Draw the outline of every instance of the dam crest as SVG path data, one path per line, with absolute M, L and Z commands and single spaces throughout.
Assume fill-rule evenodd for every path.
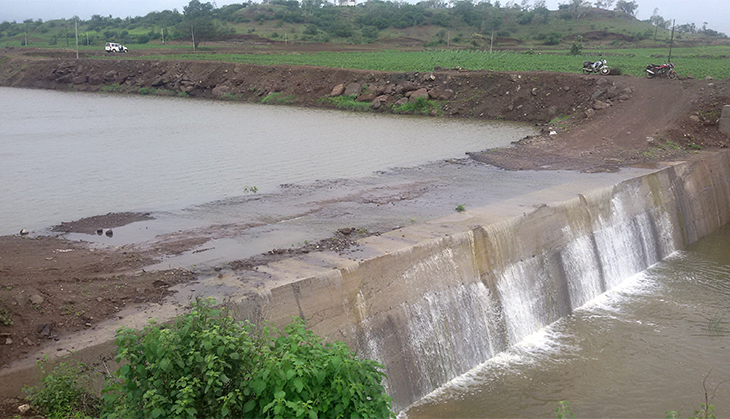
M 261 293 L 234 300 L 234 314 L 255 322 L 270 321 L 278 325 L 286 324 L 294 315 L 304 317 L 310 329 L 327 339 L 344 341 L 361 356 L 377 360 L 385 366 L 387 391 L 394 399 L 394 408 L 399 411 L 451 380 L 499 354 L 544 327 L 572 313 L 577 308 L 730 221 L 730 153 L 714 153 L 699 160 L 672 164 L 609 186 L 597 188 L 545 191 L 535 196 L 468 211 L 361 240 L 364 252 L 375 256 L 357 261 L 341 260 L 335 269 L 322 267 L 333 260 L 286 261 L 266 268 L 277 284 Z M 306 271 L 310 276 L 294 278 Z

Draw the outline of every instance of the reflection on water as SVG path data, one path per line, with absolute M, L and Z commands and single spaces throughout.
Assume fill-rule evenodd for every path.
M 280 184 L 325 179 L 358 177 L 395 167 L 415 166 L 430 161 L 464 156 L 465 152 L 502 146 L 534 132 L 534 127 L 514 124 L 350 113 L 221 102 L 0 88 L 0 113 L 12 117 L 0 119 L 0 197 L 0 234 L 13 234 L 23 228 L 36 228 L 113 211 L 174 209 L 222 198 L 244 195 L 247 187 L 255 186 L 262 192 L 274 190 Z
M 628 280 L 618 288 L 590 302 L 570 316 L 532 336 L 516 348 L 500 355 L 434 393 L 406 412 L 408 418 L 553 418 L 559 401 L 567 400 L 576 418 L 638 418 L 663 417 L 666 411 L 679 411 L 681 417 L 687 417 L 704 402 L 703 378 L 707 377 L 706 384 L 718 417 L 726 417 L 730 412 L 730 384 L 724 383 L 730 376 L 730 225 Z

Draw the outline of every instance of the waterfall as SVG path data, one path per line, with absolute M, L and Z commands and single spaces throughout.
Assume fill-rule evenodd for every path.
M 261 313 L 254 321 L 269 320 L 277 324 L 286 324 L 292 315 L 304 316 L 314 332 L 333 340 L 343 340 L 360 355 L 379 361 L 385 366 L 387 392 L 394 398 L 393 408 L 400 410 L 453 379 L 506 350 L 655 263 L 730 221 L 730 153 L 719 153 L 697 161 L 679 163 L 596 190 L 576 191 L 571 199 L 561 190 L 561 198 L 551 202 L 549 192 L 483 208 L 477 208 L 426 224 L 410 226 L 362 240 L 364 254 L 376 255 L 359 261 L 347 260 L 334 269 L 318 258 L 298 264 L 289 262 L 268 267 L 268 273 L 282 281 L 261 296 L 240 300 L 241 312 Z M 294 271 L 317 272 L 292 281 Z

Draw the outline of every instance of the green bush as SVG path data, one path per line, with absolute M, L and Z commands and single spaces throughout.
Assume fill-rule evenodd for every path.
M 342 95 L 329 98 L 326 98 L 329 102 L 333 104 L 336 108 L 341 109 L 353 111 L 368 111 L 370 108 L 370 102 L 361 102 L 357 101 L 355 95 Z
M 425 97 L 418 97 L 415 101 L 406 103 L 402 105 L 392 107 L 395 113 L 410 113 L 415 114 L 428 115 L 434 113 L 440 113 L 440 109 L 438 103 L 434 101 L 426 99 Z
M 84 365 L 80 363 L 74 366 L 62 362 L 48 374 L 45 369 L 46 360 L 36 362 L 41 371 L 42 378 L 39 386 L 23 389 L 28 396 L 28 403 L 46 417 L 55 419 L 76 418 L 84 418 L 88 416 L 97 416 L 99 412 L 98 407 L 98 398 L 86 391 L 79 381 Z
M 213 299 L 195 302 L 191 314 L 181 317 L 169 328 L 152 324 L 141 331 L 121 329 L 117 339 L 118 350 L 117 361 L 123 364 L 117 374 L 118 380 L 106 389 L 104 418 L 231 418 L 250 417 L 273 418 L 384 418 L 393 416 L 390 410 L 391 399 L 386 395 L 381 383 L 384 376 L 381 365 L 373 361 L 357 359 L 343 343 L 325 344 L 313 332 L 306 330 L 304 322 L 298 318 L 281 333 L 271 326 L 258 331 L 248 323 L 236 321 L 215 308 Z

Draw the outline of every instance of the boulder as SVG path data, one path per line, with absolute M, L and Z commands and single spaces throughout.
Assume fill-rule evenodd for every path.
M 390 96 L 386 95 L 380 95 L 373 99 L 370 104 L 370 108 L 373 109 L 377 109 L 381 108 L 384 104 L 388 102 Z
M 356 98 L 356 101 L 363 102 L 369 102 L 373 101 L 376 97 L 376 93 L 371 91 L 367 91 Z
M 345 90 L 344 95 L 351 96 L 355 96 L 359 95 L 362 89 L 362 84 L 358 83 L 352 83 L 348 84 Z
M 722 109 L 721 117 L 719 123 L 719 130 L 725 135 L 730 137 L 730 105 L 725 105 Z
M 403 105 L 407 103 L 408 103 L 409 99 L 404 97 L 399 99 L 394 103 L 394 105 L 399 106 Z
M 416 101 L 419 98 L 423 98 L 427 99 L 429 98 L 429 94 L 427 89 L 425 88 L 421 88 L 417 90 L 412 92 L 409 96 L 409 101 L 412 102 Z
M 83 74 L 75 77 L 73 77 L 72 82 L 74 84 L 85 84 L 88 80 L 88 79 L 87 75 Z
M 593 105 L 593 109 L 596 110 L 600 110 L 605 109 L 611 106 L 610 103 L 605 102 L 597 100 L 596 100 Z
M 346 89 L 344 84 L 339 84 L 335 86 L 334 86 L 330 94 L 328 95 L 331 97 L 335 97 L 340 96 L 344 94 Z
M 429 97 L 435 100 L 450 100 L 454 95 L 454 91 L 451 89 L 443 89 L 437 86 L 430 90 L 428 92 Z
M 217 98 L 221 98 L 225 95 L 230 93 L 232 89 L 228 86 L 216 86 L 212 91 L 213 96 Z

